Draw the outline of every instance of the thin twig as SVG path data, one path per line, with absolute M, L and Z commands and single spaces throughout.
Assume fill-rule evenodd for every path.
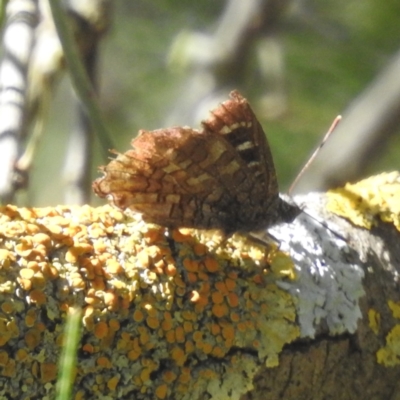
M 49 2 L 55 24 L 63 49 L 65 57 L 70 73 L 72 83 L 75 90 L 82 103 L 86 109 L 89 119 L 94 129 L 98 134 L 101 146 L 105 154 L 108 154 L 108 150 L 114 147 L 112 144 L 111 136 L 107 130 L 103 121 L 101 115 L 96 99 L 96 94 L 93 87 L 90 82 L 79 56 L 78 52 L 71 35 L 66 18 L 65 13 L 60 4 L 60 0 L 50 0 Z
M 7 21 L 3 33 L 3 54 L 0 66 L 0 197 L 4 203 L 12 202 L 17 186 L 24 186 L 26 181 L 17 182 L 15 179 L 16 175 L 15 164 L 22 146 L 22 141 L 24 134 L 25 115 L 27 98 L 27 74 L 29 61 L 35 36 L 34 31 L 38 21 L 38 15 L 37 0 L 19 1 L 8 2 L 6 12 Z

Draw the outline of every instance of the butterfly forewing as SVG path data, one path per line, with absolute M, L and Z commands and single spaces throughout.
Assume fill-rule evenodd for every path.
M 216 109 L 211 112 L 211 117 L 203 123 L 204 128 L 209 131 L 222 135 L 227 142 L 234 148 L 237 155 L 243 161 L 246 166 L 247 179 L 251 182 L 251 188 L 245 193 L 241 194 L 249 206 L 244 212 L 252 211 L 255 219 L 266 218 L 263 214 L 268 214 L 270 208 L 276 207 L 280 201 L 277 180 L 271 152 L 264 132 L 261 126 L 246 99 L 241 96 L 236 90 L 230 93 L 231 99 L 223 103 Z

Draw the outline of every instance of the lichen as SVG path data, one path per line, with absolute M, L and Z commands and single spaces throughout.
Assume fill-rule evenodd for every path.
M 386 337 L 386 345 L 377 351 L 377 362 L 387 367 L 392 367 L 396 366 L 400 364 L 400 325 L 396 324 L 389 332 Z
M 6 392 L 12 397 L 20 397 L 22 388 L 26 395 L 53 395 L 65 317 L 71 307 L 81 306 L 83 331 L 75 383 L 75 398 L 117 398 L 132 396 L 138 399 L 164 399 L 173 395 L 177 399 L 207 390 L 214 398 L 221 398 L 231 391 L 234 399 L 251 387 L 251 379 L 258 367 L 277 365 L 282 348 L 300 335 L 293 297 L 277 285 L 277 281 L 294 281 L 296 277 L 295 267 L 290 258 L 279 250 L 256 244 L 239 235 L 226 239 L 215 233 L 184 229 L 169 231 L 158 226 L 146 224 L 137 216 L 128 217 L 108 206 L 95 209 L 88 206 L 32 209 L 8 206 L 0 208 L 0 393 Z
M 397 230 L 400 230 L 400 174 L 397 172 L 385 173 L 360 181 L 354 184 L 347 184 L 342 188 L 331 190 L 327 193 L 328 197 L 327 209 L 336 214 L 346 218 L 356 225 L 368 229 L 377 224 L 378 220 L 391 223 L 395 226 Z
M 329 334 L 334 335 L 356 331 L 358 322 L 362 315 L 358 300 L 365 294 L 362 281 L 364 274 L 362 263 L 349 262 L 346 255 L 350 252 L 348 245 L 341 237 L 305 213 L 301 213 L 291 225 L 283 224 L 270 229 L 271 234 L 281 242 L 281 250 L 289 254 L 293 268 L 280 268 L 282 275 L 286 270 L 288 279 L 278 280 L 277 285 L 289 293 L 295 303 L 302 337 L 314 337 L 317 328 L 323 321 L 327 325 Z M 312 201 L 312 195 L 307 195 L 308 201 Z

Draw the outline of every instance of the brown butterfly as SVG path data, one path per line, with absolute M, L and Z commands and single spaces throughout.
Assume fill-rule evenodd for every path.
M 118 156 L 100 170 L 105 174 L 93 183 L 93 189 L 98 196 L 107 198 L 117 207 L 124 210 L 128 209 L 141 213 L 145 221 L 169 227 L 184 227 L 204 229 L 221 229 L 227 233 L 238 231 L 247 232 L 266 228 L 280 222 L 291 222 L 300 212 L 299 208 L 286 202 L 279 197 L 277 179 L 271 152 L 264 132 L 247 100 L 234 90 L 230 95 L 230 99 L 220 104 L 202 124 L 202 131 L 186 127 L 175 127 L 150 131 L 141 130 L 137 138 L 131 141 L 133 148 L 122 154 L 115 152 Z

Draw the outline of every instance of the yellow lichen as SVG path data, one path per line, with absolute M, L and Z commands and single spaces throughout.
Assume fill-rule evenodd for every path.
M 391 300 L 389 300 L 388 303 L 388 305 L 392 312 L 393 317 L 397 319 L 400 319 L 400 302 L 395 302 Z
M 386 337 L 386 346 L 382 348 L 377 351 L 377 362 L 388 367 L 392 367 L 396 366 L 400 364 L 400 324 L 396 324 L 391 330 Z
M 328 200 L 327 209 L 335 213 L 348 219 L 353 223 L 364 228 L 369 229 L 380 220 L 392 223 L 400 231 L 400 176 L 398 172 L 391 172 L 378 175 L 361 181 L 355 184 L 346 184 L 344 188 L 332 190 L 328 192 Z
M 372 331 L 377 335 L 379 333 L 380 327 L 380 313 L 375 310 L 371 308 L 371 309 L 368 310 L 368 314 L 369 326 Z

